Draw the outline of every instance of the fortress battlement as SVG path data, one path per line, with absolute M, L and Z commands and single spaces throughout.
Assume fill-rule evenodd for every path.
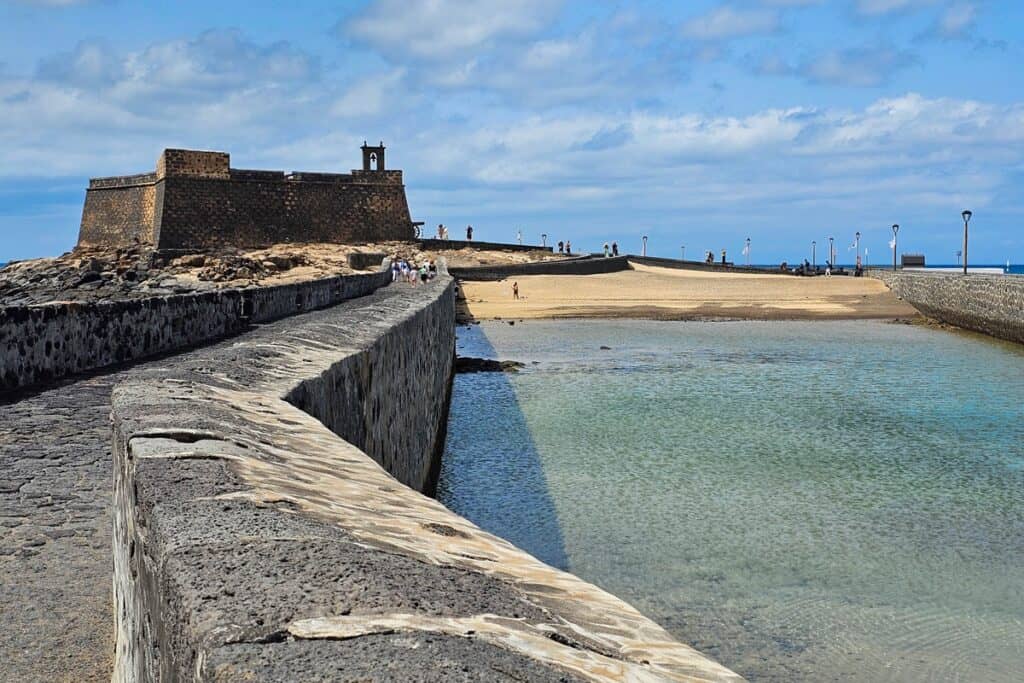
M 91 179 L 86 194 L 78 243 L 79 247 L 119 247 L 140 244 L 160 249 L 197 250 L 225 247 L 256 248 L 284 242 L 323 242 L 346 243 L 410 239 L 414 236 L 401 170 L 385 169 L 385 145 L 369 146 L 363 143 L 363 168 L 348 173 L 292 172 L 230 168 L 230 156 L 227 152 L 165 149 L 157 161 L 155 172 Z

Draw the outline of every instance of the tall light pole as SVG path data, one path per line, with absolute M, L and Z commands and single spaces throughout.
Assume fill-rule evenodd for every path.
M 542 246 L 545 246 L 546 248 L 546 241 L 547 235 L 546 233 L 542 233 Z
M 858 230 L 855 234 L 855 247 L 856 255 L 859 259 L 860 254 L 859 245 L 861 234 Z
M 897 235 L 899 228 L 899 224 L 892 224 L 893 238 L 892 242 L 893 250 L 893 271 L 897 271 Z
M 750 264 L 750 249 L 751 241 L 749 237 L 746 239 L 745 246 L 746 264 L 749 268 Z
M 829 263 L 832 268 L 836 268 L 835 260 L 834 241 L 834 237 L 831 236 L 828 238 L 829 242 Z
M 968 263 L 968 224 L 972 216 L 972 212 L 969 210 L 965 210 L 961 213 L 964 223 L 963 252 L 963 273 L 967 275 Z
M 685 245 L 681 245 L 681 261 L 685 261 Z
M 646 257 L 646 253 L 648 237 L 649 236 L 645 235 L 642 238 L 642 256 Z
M 816 241 L 812 239 L 812 266 L 816 271 Z

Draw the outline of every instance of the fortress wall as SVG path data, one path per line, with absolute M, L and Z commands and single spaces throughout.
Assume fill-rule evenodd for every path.
M 1024 343 L 1024 277 L 1011 275 L 961 274 L 957 273 L 870 269 L 868 274 L 885 282 L 892 291 L 927 317 L 946 323 L 1014 342 Z
M 137 177 L 141 182 L 131 178 L 98 179 L 93 181 L 87 191 L 83 210 L 78 245 L 87 247 L 100 246 L 129 246 L 137 242 L 152 243 L 156 240 L 153 230 L 156 210 L 156 191 L 154 174 Z
M 203 249 L 223 247 L 260 247 L 283 242 L 341 242 L 346 243 L 406 239 L 411 236 L 411 220 L 403 185 L 389 183 L 328 182 L 289 179 L 279 180 L 251 180 L 192 177 L 167 177 L 163 182 L 163 202 L 156 232 L 158 247 L 162 249 Z
M 303 283 L 241 290 L 234 289 L 133 300 L 95 303 L 59 303 L 31 306 L 0 307 L 0 391 L 5 391 L 77 373 L 183 348 L 241 331 L 254 322 L 262 322 L 325 306 L 368 293 L 390 281 L 390 273 L 336 277 Z
M 437 462 L 455 339 L 453 282 L 444 274 L 427 286 L 392 285 L 345 304 L 271 324 L 219 344 L 132 369 L 113 391 L 114 459 L 114 575 L 117 634 L 114 681 L 231 680 L 492 680 L 503 675 L 531 681 L 736 681 L 737 676 L 674 639 L 627 604 L 569 574 L 553 569 L 420 494 Z

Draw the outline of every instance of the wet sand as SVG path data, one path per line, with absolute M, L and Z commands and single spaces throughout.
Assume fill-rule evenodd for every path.
M 918 314 L 912 307 L 900 300 L 878 279 L 853 277 L 811 278 L 667 269 L 636 264 L 634 270 L 598 275 L 537 275 L 517 277 L 495 282 L 464 282 L 462 316 L 478 319 L 604 318 L 631 318 L 669 320 L 706 319 L 750 319 L 761 320 L 822 319 L 826 320 L 915 318 Z M 513 300 L 512 283 L 518 281 L 520 300 Z

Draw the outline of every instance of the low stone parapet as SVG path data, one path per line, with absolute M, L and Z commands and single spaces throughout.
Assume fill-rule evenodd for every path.
M 627 257 L 596 257 L 588 255 L 579 257 L 517 264 L 450 268 L 451 274 L 460 280 L 481 281 L 494 281 L 516 276 L 537 275 L 586 275 L 617 272 L 631 269 Z
M 131 300 L 88 303 L 69 302 L 0 308 L 0 391 L 6 391 L 78 373 L 181 349 L 239 332 L 253 323 L 264 322 L 325 306 L 368 293 L 390 281 L 390 273 L 378 273 L 335 277 L 292 284 L 241 289 L 227 289 Z

